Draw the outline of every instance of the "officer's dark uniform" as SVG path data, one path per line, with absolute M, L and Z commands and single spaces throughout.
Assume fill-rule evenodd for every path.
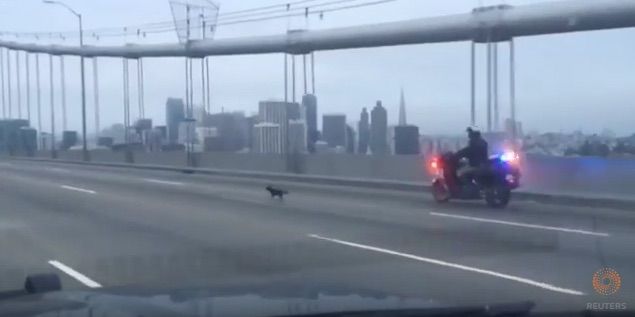
M 484 140 L 479 132 L 468 129 L 469 137 L 469 141 L 468 146 L 460 150 L 456 153 L 457 159 L 466 158 L 468 159 L 469 165 L 458 170 L 457 175 L 462 178 L 469 174 L 472 174 L 485 166 L 488 161 L 488 143 Z

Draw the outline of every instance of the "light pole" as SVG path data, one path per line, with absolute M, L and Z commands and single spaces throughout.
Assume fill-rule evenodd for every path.
M 86 124 L 86 102 L 85 79 L 85 70 L 84 57 L 82 54 L 80 57 L 81 71 L 81 85 L 82 107 L 82 129 L 83 147 L 82 145 L 83 159 L 85 161 L 89 161 L 87 145 Z M 65 8 L 74 15 L 78 18 L 79 26 L 79 33 L 80 47 L 83 47 L 84 44 L 83 39 L 83 28 L 82 15 L 76 11 L 66 4 L 60 1 L 50 0 L 43 0 L 44 3 L 48 4 L 52 4 L 59 5 Z

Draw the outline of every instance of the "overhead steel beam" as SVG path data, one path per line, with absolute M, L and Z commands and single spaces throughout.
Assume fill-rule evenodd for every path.
M 315 51 L 432 43 L 463 41 L 485 42 L 488 38 L 493 42 L 507 41 L 512 38 L 525 36 L 620 28 L 635 27 L 635 0 L 568 0 L 566 1 L 516 6 L 502 5 L 478 8 L 469 13 L 368 25 L 320 30 L 297 30 L 278 35 L 190 41 L 185 44 L 164 44 L 112 46 L 108 47 L 88 46 L 81 47 L 73 46 L 42 45 L 0 41 L 0 47 L 37 53 L 46 53 L 56 55 L 72 55 L 134 58 L 145 57 L 199 57 L 217 55 L 237 55 L 275 53 L 305 54 Z

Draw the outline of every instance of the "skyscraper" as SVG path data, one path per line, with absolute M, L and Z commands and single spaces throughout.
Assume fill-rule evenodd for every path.
M 255 137 L 254 126 L 259 122 L 258 115 L 253 115 L 246 117 L 246 127 L 247 132 L 246 136 L 247 138 L 247 142 L 246 146 L 249 150 L 254 148 L 254 139 Z
M 304 120 L 289 120 L 289 153 L 305 153 L 307 150 L 307 139 L 306 124 Z
M 20 152 L 28 156 L 33 156 L 37 150 L 37 132 L 34 128 L 26 127 L 21 127 L 19 130 L 19 135 L 21 151 Z
M 322 131 L 323 140 L 327 142 L 328 146 L 332 148 L 339 146 L 344 147 L 346 146 L 346 116 L 343 114 L 324 114 L 323 117 L 323 133 Z
M 317 127 L 317 99 L 315 95 L 309 94 L 305 94 L 302 99 L 302 105 L 304 109 L 307 132 L 307 146 L 310 153 L 315 153 L 315 143 L 319 139 L 319 135 Z
M 140 133 L 145 130 L 151 130 L 153 126 L 153 122 L 152 119 L 137 119 L 134 125 L 135 129 Z
M 387 114 L 386 110 L 382 105 L 381 101 L 377 101 L 376 105 L 371 112 L 370 142 L 370 146 L 371 150 L 374 155 L 384 155 L 388 153 L 387 134 Z
M 319 140 L 315 143 L 315 147 L 316 153 L 320 154 L 329 153 L 329 148 L 327 143 L 321 140 Z
M 192 124 L 192 122 L 183 121 L 179 123 L 178 137 L 177 144 L 190 144 L 188 143 L 196 144 L 199 142 L 195 129 L 196 128 L 194 124 Z
M 160 127 L 155 127 L 151 130 L 146 131 L 147 133 L 147 137 L 145 140 L 145 144 L 148 151 L 153 152 L 161 151 L 161 148 L 163 144 L 164 136 L 163 132 L 164 133 Z
M 168 136 L 167 140 L 169 144 L 174 144 L 178 142 L 179 136 L 179 127 L 180 123 L 184 120 L 185 116 L 184 111 L 184 104 L 182 99 L 172 98 L 168 98 L 166 105 L 166 120 L 167 132 Z
M 248 141 L 247 136 L 248 131 L 246 119 L 243 112 L 225 112 L 209 115 L 207 117 L 207 127 L 216 127 L 218 142 L 222 151 L 234 152 L 242 150 L 246 146 Z
M 62 141 L 60 147 L 61 150 L 68 150 L 72 147 L 78 144 L 79 139 L 77 131 L 63 131 L 62 136 Z
M 217 151 L 223 151 L 221 140 L 218 136 L 218 130 L 214 127 L 196 127 L 195 130 L 196 134 L 196 138 L 202 151 L 206 152 Z
M 206 119 L 207 113 L 204 107 L 202 106 L 194 106 L 193 109 L 193 119 L 197 121 L 195 122 L 197 126 L 206 126 Z
M 354 128 L 347 124 L 346 129 L 346 152 L 350 154 L 354 154 L 355 152 L 355 133 Z
M 255 135 L 253 152 L 258 153 L 275 153 L 279 154 L 283 152 L 282 151 L 281 129 L 279 124 L 266 122 L 264 123 L 259 123 L 254 126 L 254 133 Z
M 360 117 L 360 120 L 358 124 L 358 153 L 362 154 L 366 154 L 368 151 L 368 147 L 370 135 L 370 130 L 369 115 L 365 106 L 362 110 Z
M 296 103 L 287 103 L 287 120 L 299 120 L 303 118 L 303 116 L 300 104 Z
M 22 148 L 21 129 L 28 128 L 29 124 L 29 120 L 17 119 L 5 119 L 0 121 L 0 151 L 4 154 L 10 154 L 23 153 Z
M 113 144 L 125 143 L 125 128 L 123 124 L 113 124 L 113 125 L 102 130 L 101 135 L 105 137 L 111 137 L 112 139 Z M 175 135 L 178 135 L 178 125 L 176 128 Z M 176 144 L 177 140 L 176 138 L 174 141 L 169 143 Z
M 522 123 L 519 121 L 515 121 L 508 117 L 505 121 L 505 133 L 508 138 L 512 138 L 514 135 L 514 133 L 517 138 L 521 138 L 523 134 L 522 129 Z
M 274 123 L 279 125 L 282 144 L 282 152 L 286 153 L 288 138 L 288 121 L 300 119 L 300 106 L 296 103 L 287 103 L 280 101 L 261 101 L 259 104 L 259 116 L 260 122 L 267 123 Z
M 416 155 L 420 153 L 419 138 L 419 129 L 417 126 L 409 125 L 400 125 L 395 127 L 394 128 L 394 142 L 395 154 L 400 155 Z
M 517 137 L 522 138 L 524 135 L 523 131 L 522 122 L 518 121 L 516 121 L 516 135 Z
M 387 154 L 394 155 L 395 153 L 395 127 L 397 127 L 393 125 L 389 125 L 387 129 Z
M 404 93 L 403 89 L 401 89 L 400 101 L 399 112 L 399 126 L 403 126 L 407 125 L 406 114 L 405 102 Z

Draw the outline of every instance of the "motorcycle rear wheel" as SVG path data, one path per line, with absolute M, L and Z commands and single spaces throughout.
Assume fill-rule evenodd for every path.
M 445 184 L 441 182 L 435 182 L 432 186 L 431 191 L 432 189 L 432 193 L 434 200 L 438 203 L 443 203 L 448 202 L 450 198 L 450 194 Z

